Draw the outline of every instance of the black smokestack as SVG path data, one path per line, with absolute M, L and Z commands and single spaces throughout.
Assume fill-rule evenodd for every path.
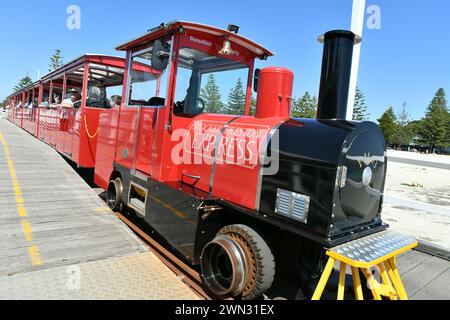
M 361 38 L 350 31 L 338 30 L 328 32 L 319 38 L 320 42 L 324 43 L 324 48 L 320 88 L 318 106 L 317 119 L 346 119 L 350 80 L 354 45 L 360 42 Z

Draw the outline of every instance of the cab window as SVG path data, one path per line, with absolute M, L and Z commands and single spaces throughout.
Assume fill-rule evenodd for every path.
M 179 116 L 192 117 L 204 113 L 243 115 L 245 110 L 246 97 L 249 66 L 236 61 L 222 57 L 212 56 L 204 52 L 189 48 L 182 48 L 179 53 L 174 113 Z
M 159 107 L 164 106 L 167 93 L 168 71 L 167 66 L 165 70 L 159 71 L 152 68 L 153 44 L 147 48 L 139 52 L 133 54 L 131 63 L 129 69 L 131 69 L 128 81 L 128 98 L 127 105 L 132 106 L 142 106 Z M 168 51 L 170 51 L 171 41 L 164 41 L 164 44 L 168 47 Z

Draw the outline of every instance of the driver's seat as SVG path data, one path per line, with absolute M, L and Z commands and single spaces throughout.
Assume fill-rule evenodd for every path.
M 188 87 L 186 98 L 185 98 L 183 106 L 184 108 L 183 112 L 190 115 L 199 114 L 203 112 L 197 108 L 198 95 L 200 91 L 201 75 L 199 71 L 194 69 L 191 76 L 190 80 L 189 89 Z
M 101 98 L 102 94 L 101 89 L 98 87 L 92 86 L 94 87 L 90 87 L 88 93 L 87 106 L 98 106 L 100 103 Z
M 148 100 L 148 106 L 158 107 L 166 105 L 165 104 L 166 99 L 159 97 L 154 97 Z

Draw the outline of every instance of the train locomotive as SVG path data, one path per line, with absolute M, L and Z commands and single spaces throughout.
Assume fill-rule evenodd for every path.
M 199 269 L 205 286 L 218 296 L 239 298 L 245 300 L 256 299 L 268 293 L 283 273 L 292 275 L 291 285 L 306 292 L 324 269 L 325 249 L 386 230 L 381 218 L 387 164 L 386 143 L 380 130 L 375 123 L 346 121 L 347 105 L 353 48 L 361 39 L 351 32 L 338 30 L 326 33 L 321 39 L 324 49 L 317 119 L 291 119 L 290 114 L 293 96 L 294 73 L 278 66 L 255 70 L 255 59 L 267 60 L 272 54 L 269 50 L 238 34 L 238 27 L 232 26 L 227 30 L 191 22 L 173 21 L 148 31 L 145 35 L 117 47 L 126 53 L 121 104 L 102 110 L 98 119 L 98 135 L 88 137 L 96 146 L 94 182 L 106 191 L 107 204 L 114 210 L 130 210 L 143 220 L 177 253 Z M 211 74 L 216 74 L 219 81 L 235 71 L 244 79 L 245 105 L 240 114 L 227 113 L 208 104 L 205 84 Z M 251 110 L 252 90 L 257 92 L 255 111 Z M 148 66 L 138 70 L 133 67 L 136 63 Z

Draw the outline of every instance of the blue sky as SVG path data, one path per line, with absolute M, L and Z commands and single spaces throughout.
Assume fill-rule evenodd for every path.
M 350 29 L 352 0 L 248 1 L 155 1 L 57 0 L 23 1 L 1 1 L 0 42 L 2 46 L 0 53 L 0 98 L 7 96 L 19 79 L 28 73 L 35 80 L 38 74 L 32 68 L 40 69 L 43 74 L 47 72 L 49 59 L 56 48 L 62 49 L 65 62 L 85 53 L 123 54 L 115 52 L 115 46 L 139 35 L 161 23 L 176 19 L 194 21 L 226 28 L 229 22 L 241 26 L 241 34 L 262 44 L 275 52 L 276 56 L 267 61 L 258 63 L 259 67 L 276 65 L 291 68 L 296 74 L 294 94 L 299 97 L 307 90 L 314 94 L 318 93 L 321 64 L 322 47 L 316 40 L 318 35 L 332 29 Z M 420 118 L 437 90 L 442 86 L 450 95 L 450 22 L 448 18 L 450 11 L 450 0 L 367 0 L 367 5 L 377 4 L 381 9 L 381 30 L 364 29 L 359 85 L 365 94 L 372 120 L 376 120 L 390 104 L 399 110 L 403 102 L 407 102 L 412 118 Z M 66 29 L 67 7 L 73 4 L 81 7 L 81 30 Z

